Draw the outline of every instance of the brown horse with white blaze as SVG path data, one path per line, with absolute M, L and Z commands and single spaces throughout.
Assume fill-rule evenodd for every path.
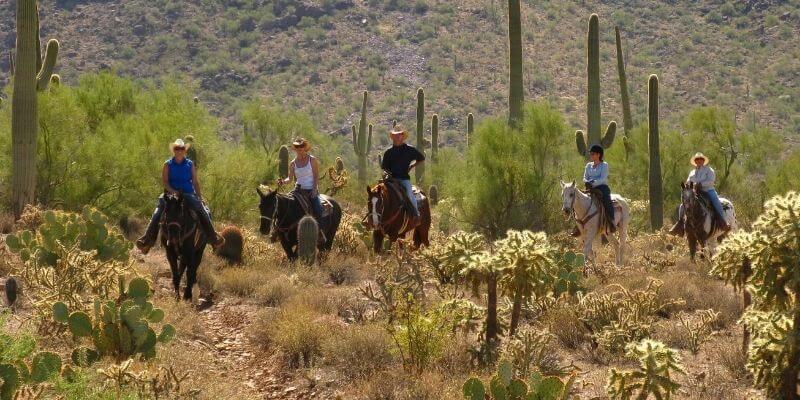
M 401 189 L 392 190 L 387 182 L 382 182 L 373 187 L 367 187 L 368 200 L 367 205 L 368 212 L 363 221 L 364 225 L 373 232 L 373 248 L 376 254 L 381 252 L 384 239 L 387 235 L 392 244 L 413 230 L 413 248 L 416 249 L 423 245 L 429 246 L 429 233 L 431 225 L 431 212 L 428 199 L 424 197 L 418 202 L 420 221 L 417 226 L 413 226 L 413 215 L 407 209 L 402 198 Z

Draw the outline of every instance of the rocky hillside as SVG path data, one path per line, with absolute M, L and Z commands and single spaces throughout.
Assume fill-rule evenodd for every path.
M 446 141 L 459 142 L 470 111 L 479 118 L 505 111 L 507 90 L 505 1 L 497 0 L 42 0 L 42 36 L 58 38 L 63 45 L 58 70 L 65 82 L 77 81 L 82 73 L 110 68 L 129 76 L 180 80 L 195 88 L 201 100 L 225 119 L 224 135 L 237 136 L 237 112 L 242 102 L 255 98 L 308 112 L 324 131 L 346 134 L 360 105 L 360 90 L 371 91 L 371 117 L 377 126 L 395 119 L 413 126 L 415 88 L 425 87 L 429 113 L 438 112 Z M 567 2 L 524 0 L 523 15 L 526 99 L 549 99 L 559 105 L 573 127 L 584 125 L 586 23 L 592 11 L 601 15 L 603 118 L 621 120 L 614 45 L 614 24 L 622 29 L 634 112 L 641 121 L 646 110 L 646 77 L 653 72 L 661 76 L 664 110 L 673 118 L 692 106 L 714 104 L 731 108 L 743 124 L 768 125 L 795 138 L 800 132 L 800 0 L 661 2 L 650 0 L 616 0 Z M 5 52 L 14 48 L 14 2 L 0 4 L 0 42 Z M 8 83 L 8 56 L 0 57 L 0 83 Z

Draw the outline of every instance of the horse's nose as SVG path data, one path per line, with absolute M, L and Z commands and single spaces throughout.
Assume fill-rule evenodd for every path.
M 564 207 L 563 209 L 562 207 L 562 211 L 566 214 L 570 213 L 569 212 L 568 208 Z

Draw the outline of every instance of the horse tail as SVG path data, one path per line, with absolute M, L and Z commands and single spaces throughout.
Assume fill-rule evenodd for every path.
M 330 217 L 330 221 L 327 227 L 327 232 L 325 232 L 326 240 L 325 246 L 324 250 L 331 250 L 334 240 L 335 235 L 338 230 L 342 217 L 343 213 L 341 207 L 338 202 L 331 198 L 328 198 L 331 203 L 333 208 Z

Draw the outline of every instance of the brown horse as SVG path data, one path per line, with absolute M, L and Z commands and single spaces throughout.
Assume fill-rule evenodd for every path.
M 365 226 L 373 232 L 373 246 L 376 254 L 381 252 L 384 237 L 388 236 L 390 243 L 396 242 L 398 238 L 405 237 L 407 233 L 413 230 L 413 248 L 416 249 L 423 245 L 429 246 L 429 232 L 431 225 L 431 213 L 428 198 L 424 197 L 418 202 L 419 210 L 421 216 L 419 225 L 413 227 L 412 220 L 412 214 L 407 210 L 402 197 L 402 189 L 398 185 L 393 189 L 388 186 L 394 184 L 389 181 L 383 181 L 374 187 L 367 187 L 368 199 L 367 208 L 368 212 L 363 221 Z
M 682 205 L 685 217 L 685 231 L 691 260 L 694 261 L 698 246 L 708 251 L 708 259 L 715 254 L 718 242 L 726 237 L 729 233 L 718 228 L 716 221 L 716 212 L 703 196 L 701 185 L 681 183 L 682 193 Z M 737 224 L 735 212 L 733 205 L 728 199 L 720 198 L 727 223 L 731 226 L 730 233 L 737 231 Z

